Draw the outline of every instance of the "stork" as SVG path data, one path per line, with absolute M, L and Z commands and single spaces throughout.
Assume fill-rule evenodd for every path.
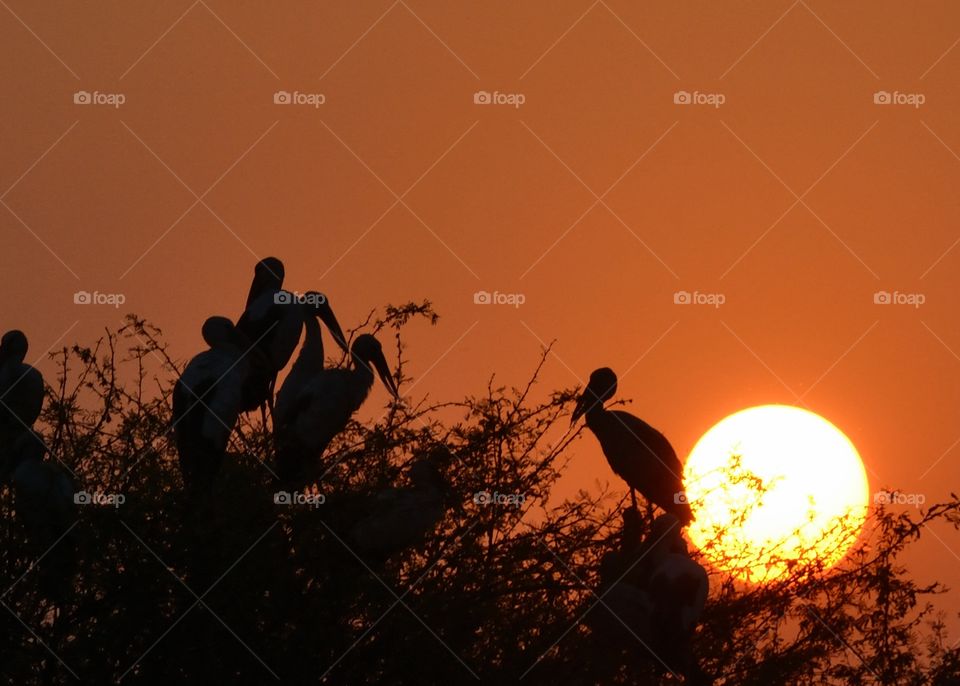
M 277 395 L 274 420 L 275 426 L 283 425 L 294 404 L 306 385 L 317 375 L 323 371 L 325 359 L 320 320 L 326 325 L 335 341 L 345 352 L 350 353 L 348 344 L 326 296 L 316 292 L 307 292 L 298 305 L 305 330 L 304 341 L 299 354 Z
M 676 666 L 690 684 L 707 684 L 712 682 L 700 668 L 692 650 L 691 641 L 707 599 L 709 587 L 708 576 L 703 567 L 690 557 L 681 533 L 681 523 L 673 514 L 663 514 L 654 521 L 650 533 L 640 548 L 646 551 L 644 588 L 653 602 L 650 620 L 653 627 L 657 627 L 654 637 L 654 647 L 669 665 Z
M 320 458 L 333 438 L 345 429 L 351 417 L 362 405 L 372 388 L 375 369 L 384 385 L 393 397 L 399 399 L 399 393 L 378 339 L 369 334 L 362 334 L 356 338 L 351 347 L 352 368 L 333 368 L 320 370 L 308 383 L 302 385 L 296 395 L 285 394 L 284 402 L 283 423 L 277 426 L 278 446 L 278 466 L 281 478 L 293 481 L 300 477 L 302 467 L 307 460 Z
M 18 330 L 11 330 L 4 334 L 0 342 L 0 440 L 8 439 L 12 435 L 31 428 L 40 415 L 44 397 L 44 384 L 42 376 L 38 370 L 24 362 L 28 349 L 28 340 L 24 333 Z
M 250 411 L 259 407 L 265 419 L 267 406 L 273 411 L 272 402 L 277 376 L 290 360 L 301 336 L 303 324 L 302 312 L 295 305 L 294 295 L 282 289 L 285 273 L 283 264 L 278 258 L 268 257 L 257 263 L 248 296 L 245 310 L 237 322 L 237 327 L 255 349 L 255 354 L 251 355 L 251 368 L 244 388 L 243 411 Z
M 601 368 L 594 371 L 572 414 L 572 424 L 585 414 L 587 427 L 594 433 L 612 470 L 630 486 L 632 502 L 636 508 L 636 490 L 650 502 L 675 515 L 683 525 L 689 524 L 693 517 L 683 492 L 682 467 L 671 444 L 661 433 L 637 417 L 626 412 L 604 408 L 603 403 L 616 395 L 617 377 L 610 368 Z
M 22 524 L 36 555 L 40 557 L 38 570 L 40 590 L 58 604 L 65 599 L 76 562 L 75 540 L 69 535 L 75 516 L 73 483 L 61 468 L 43 459 L 46 449 L 42 438 L 34 429 L 20 431 L 4 448 L 5 458 L 2 465 L 2 478 L 10 481 L 15 496 L 17 520 Z
M 184 482 L 189 489 L 208 490 L 220 468 L 231 434 L 241 412 L 244 386 L 250 369 L 248 360 L 249 342 L 228 318 L 218 316 L 208 318 L 203 325 L 202 334 L 210 349 L 196 355 L 188 364 L 175 386 L 173 394 L 173 430 Z
M 646 537 L 641 537 L 639 512 L 634 508 L 627 508 L 623 514 L 620 550 L 606 553 L 601 560 L 599 596 L 606 607 L 591 613 L 590 624 L 605 639 L 616 640 L 623 637 L 624 625 L 647 645 L 661 664 L 684 676 L 686 683 L 702 686 L 713 682 L 700 668 L 692 652 L 692 638 L 706 602 L 709 586 L 706 571 L 689 556 L 678 519 L 672 514 L 660 515 L 652 524 Z
M 376 494 L 368 514 L 357 522 L 350 531 L 350 537 L 359 554 L 383 561 L 398 552 L 418 544 L 433 530 L 442 519 L 446 510 L 448 486 L 437 464 L 430 457 L 417 459 L 409 469 L 410 486 L 403 488 L 392 487 Z

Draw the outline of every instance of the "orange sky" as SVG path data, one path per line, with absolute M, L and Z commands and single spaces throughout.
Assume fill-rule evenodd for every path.
M 600 364 L 615 368 L 634 411 L 665 432 L 683 457 L 711 424 L 739 408 L 766 403 L 804 404 L 845 430 L 866 460 L 872 489 L 891 485 L 934 501 L 956 488 L 960 468 L 960 318 L 957 311 L 960 258 L 960 93 L 960 7 L 950 2 L 851 2 L 635 3 L 619 0 L 538 3 L 476 2 L 257 3 L 237 0 L 90 3 L 5 0 L 0 9 L 3 109 L 0 126 L 1 327 L 25 329 L 37 355 L 56 342 L 90 341 L 132 310 L 164 327 L 179 357 L 199 350 L 199 325 L 208 314 L 238 315 L 256 259 L 273 253 L 285 260 L 290 288 L 325 290 L 345 328 L 375 306 L 429 297 L 443 317 L 436 329 L 421 325 L 408 336 L 417 391 L 445 398 L 480 392 L 493 371 L 506 383 L 523 383 L 535 363 L 541 341 L 558 340 L 543 387 L 572 386 Z M 914 569 L 960 587 L 960 538 L 946 528 L 925 538 Z M 613 479 L 593 441 L 583 440 L 571 479 Z M 124 294 L 124 307 L 74 305 L 77 290 Z M 473 304 L 477 290 L 524 294 L 523 306 Z M 322 106 L 273 104 L 278 90 L 324 95 Z M 674 304 L 676 291 L 723 294 L 722 306 Z M 874 304 L 877 290 L 924 296 L 922 306 Z M 473 103 L 479 90 L 523 95 L 522 106 Z M 123 105 L 73 103 L 80 90 L 124 96 Z M 676 91 L 722 95 L 722 105 L 673 103 Z M 919 104 L 874 104 L 876 91 L 891 92 Z

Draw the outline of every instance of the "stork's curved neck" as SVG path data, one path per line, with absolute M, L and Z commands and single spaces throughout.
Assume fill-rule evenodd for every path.
M 322 370 L 324 366 L 324 353 L 320 323 L 312 307 L 308 306 L 302 306 L 303 320 L 305 330 L 304 339 L 300 352 L 291 370 L 291 374 L 304 374 L 311 375 Z
M 604 423 L 610 416 L 608 410 L 604 407 L 603 402 L 598 400 L 585 412 L 585 417 L 588 427 L 592 429 Z
M 353 369 L 354 374 L 363 381 L 366 387 L 372 387 L 374 379 L 374 375 L 372 362 L 367 361 L 358 356 L 357 354 L 353 353 L 352 355 Z

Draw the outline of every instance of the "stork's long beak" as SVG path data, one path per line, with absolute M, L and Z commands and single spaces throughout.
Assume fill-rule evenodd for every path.
M 571 426 L 577 422 L 586 412 L 588 403 L 587 398 L 587 391 L 585 390 L 578 399 L 571 417 Z
M 346 338 L 327 300 L 318 311 L 318 316 L 328 329 L 336 342 L 341 348 L 345 352 L 349 355 L 350 351 Z
M 385 357 L 381 351 L 371 360 L 382 382 L 395 399 L 400 400 L 401 398 L 396 382 L 393 378 Z

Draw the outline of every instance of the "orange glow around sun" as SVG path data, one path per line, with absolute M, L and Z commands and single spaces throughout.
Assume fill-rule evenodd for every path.
M 824 418 L 801 408 L 781 405 L 767 405 L 745 409 L 727 417 L 710 429 L 695 445 L 683 469 L 686 492 L 696 518 L 688 530 L 689 537 L 714 565 L 746 581 L 760 582 L 780 577 L 796 564 L 815 562 L 828 567 L 837 563 L 855 541 L 865 521 L 868 503 L 868 485 L 864 467 L 856 448 L 840 430 Z

